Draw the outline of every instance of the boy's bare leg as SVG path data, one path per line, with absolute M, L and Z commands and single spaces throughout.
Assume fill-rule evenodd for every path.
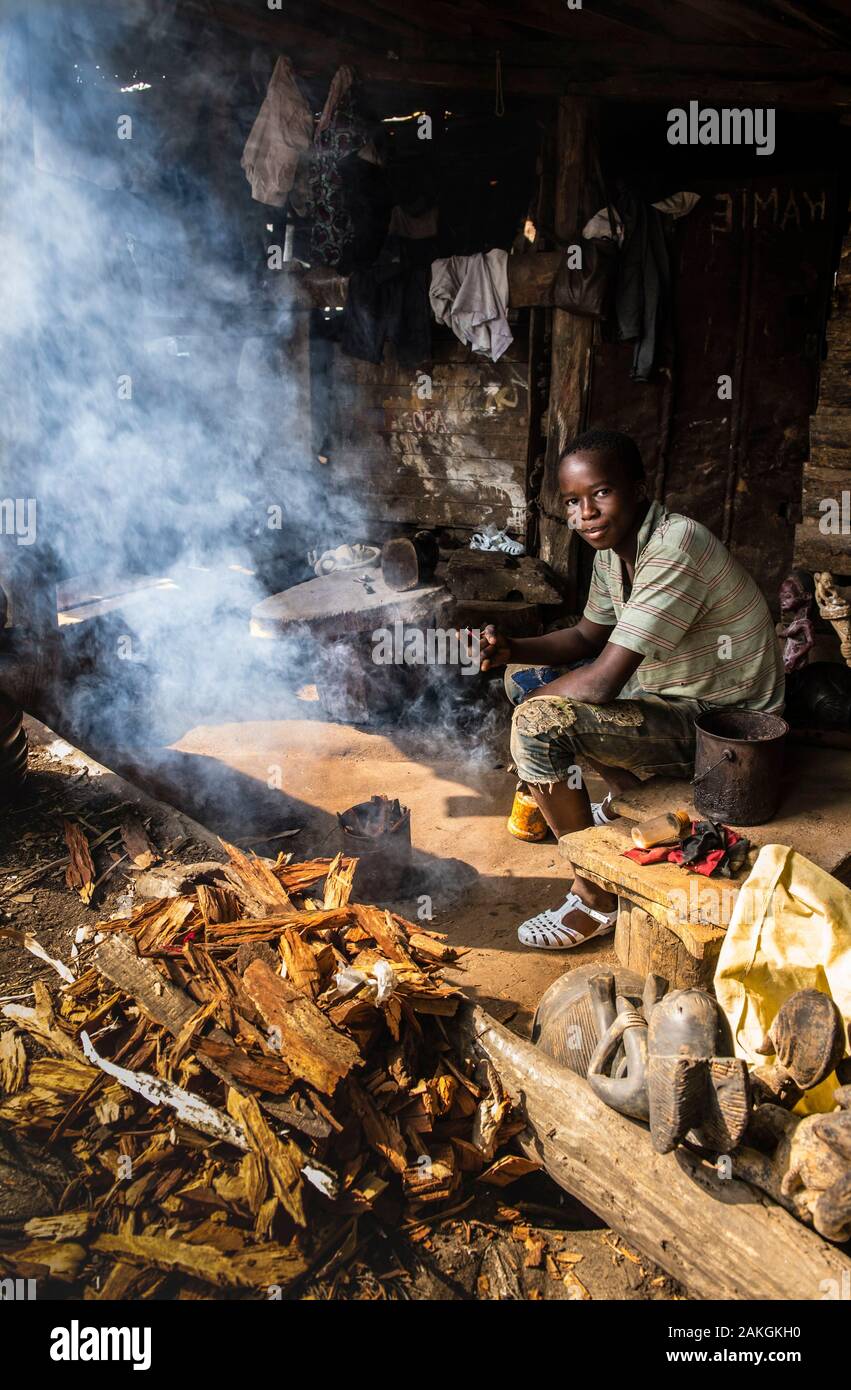
M 609 766 L 599 762 L 585 755 L 584 760 L 605 782 L 610 793 L 614 795 L 631 790 L 641 785 L 641 779 L 628 770 Z
M 529 784 L 529 790 L 556 838 L 591 826 L 593 822 L 589 798 L 585 787 L 573 788 L 563 781 L 549 784 Z M 599 911 L 608 913 L 614 911 L 617 905 L 617 896 L 607 891 L 576 874 L 571 889 L 589 906 Z M 562 918 L 563 925 L 573 928 L 584 937 L 597 929 L 598 923 L 576 908 Z

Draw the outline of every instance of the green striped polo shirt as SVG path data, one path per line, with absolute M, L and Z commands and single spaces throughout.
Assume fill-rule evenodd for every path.
M 708 528 L 685 516 L 668 512 L 654 501 L 639 532 L 633 587 L 625 602 L 621 559 L 611 549 L 596 552 L 585 618 L 595 623 L 613 627 L 609 641 L 645 656 L 634 680 L 647 693 L 694 698 L 714 704 L 769 711 L 781 711 L 784 697 L 784 675 L 780 646 L 765 599 L 752 578 Z

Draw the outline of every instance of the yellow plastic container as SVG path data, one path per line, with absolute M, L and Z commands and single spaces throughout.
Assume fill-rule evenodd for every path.
M 516 790 L 510 818 L 507 823 L 508 830 L 515 837 L 528 842 L 539 842 L 544 840 L 548 833 L 547 823 L 533 798 L 521 783 Z

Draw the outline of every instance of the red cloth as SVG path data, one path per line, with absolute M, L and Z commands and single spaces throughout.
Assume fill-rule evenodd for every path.
M 665 845 L 646 850 L 635 848 L 624 851 L 624 855 L 640 865 L 648 865 L 667 861 L 683 866 L 683 852 L 681 846 Z M 741 837 L 734 831 L 724 825 L 725 847 L 710 851 L 704 859 L 684 866 L 690 871 L 709 876 L 713 873 L 728 850 L 738 843 Z M 696 823 L 692 821 L 691 834 L 695 833 Z

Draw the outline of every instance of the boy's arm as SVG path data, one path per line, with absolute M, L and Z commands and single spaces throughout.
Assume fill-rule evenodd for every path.
M 572 627 L 538 637 L 509 639 L 509 662 L 563 666 L 579 660 L 596 657 L 606 646 L 612 627 L 594 623 L 584 617 Z
M 592 662 L 530 692 L 526 699 L 531 699 L 552 696 L 562 696 L 596 704 L 604 704 L 616 699 L 625 685 L 644 660 L 644 656 L 609 641 Z

